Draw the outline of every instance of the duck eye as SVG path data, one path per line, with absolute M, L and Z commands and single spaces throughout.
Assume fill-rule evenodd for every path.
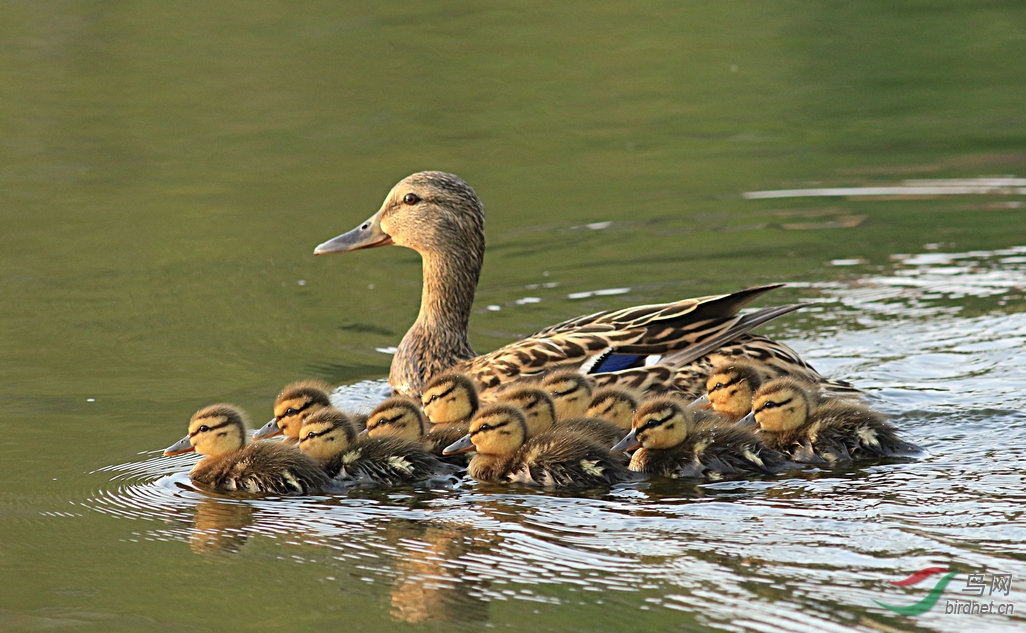
M 205 425 L 203 425 L 199 427 L 197 431 L 200 432 L 207 432 L 211 430 L 209 426 Z
M 414 205 L 420 202 L 421 198 L 417 195 L 413 193 L 407 193 L 403 198 L 403 203 L 407 205 Z

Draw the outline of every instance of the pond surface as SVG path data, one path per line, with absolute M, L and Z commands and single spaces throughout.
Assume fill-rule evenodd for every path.
M 0 376 L 3 386 L 0 521 L 0 627 L 4 631 L 390 630 L 1007 631 L 1026 627 L 1026 184 L 1026 43 L 1022 3 L 729 3 L 558 5 L 526 2 L 500 9 L 455 1 L 400 7 L 221 4 L 183 9 L 160 3 L 7 3 L 0 10 L 0 263 Z M 576 314 L 786 281 L 759 305 L 806 301 L 807 307 L 760 330 L 797 348 L 822 373 L 854 382 L 926 453 L 923 459 L 718 484 L 656 481 L 567 494 L 465 483 L 451 488 L 403 488 L 294 499 L 231 499 L 187 490 L 192 457 L 162 458 L 159 450 L 181 437 L 191 412 L 214 401 L 235 401 L 262 423 L 280 386 L 303 376 L 333 381 L 340 406 L 365 409 L 385 392 L 389 353 L 416 315 L 421 270 L 413 252 L 392 248 L 314 259 L 312 247 L 369 217 L 395 180 L 420 169 L 443 169 L 465 176 L 486 202 L 489 246 L 471 325 L 473 345 L 483 352 Z M 932 566 L 956 573 L 933 608 L 913 616 L 891 612 L 926 599 L 939 574 L 907 587 L 890 584 Z M 1001 614 L 955 614 L 951 604 L 992 601 Z

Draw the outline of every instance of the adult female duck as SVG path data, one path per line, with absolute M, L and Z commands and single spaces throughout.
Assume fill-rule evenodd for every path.
M 419 252 L 423 261 L 423 287 L 420 314 L 399 345 L 391 365 L 389 382 L 400 393 L 417 396 L 433 374 L 452 369 L 473 377 L 482 392 L 518 378 L 537 376 L 557 366 L 583 367 L 587 373 L 631 371 L 632 381 L 646 372 L 645 357 L 652 354 L 669 354 L 675 367 L 689 367 L 700 358 L 703 367 L 711 362 L 708 356 L 742 355 L 783 367 L 815 382 L 823 379 L 791 349 L 779 343 L 745 334 L 757 325 L 800 307 L 796 305 L 769 308 L 743 316 L 737 314 L 741 308 L 778 284 L 752 288 L 733 293 L 597 313 L 566 321 L 480 357 L 468 343 L 468 324 L 485 249 L 483 206 L 473 189 L 458 176 L 430 170 L 414 174 L 400 181 L 389 193 L 380 210 L 356 228 L 317 246 L 314 254 L 337 253 L 388 245 L 404 246 Z M 697 371 L 693 392 L 696 397 L 704 388 L 705 371 Z

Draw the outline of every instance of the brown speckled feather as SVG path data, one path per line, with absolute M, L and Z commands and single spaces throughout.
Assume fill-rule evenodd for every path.
M 217 492 L 231 492 L 238 491 L 256 493 L 295 494 L 308 494 L 318 492 L 329 484 L 329 480 L 321 469 L 295 447 L 272 441 L 262 441 L 249 445 L 238 451 L 215 457 L 208 457 L 199 462 L 190 474 L 192 481 L 200 487 Z

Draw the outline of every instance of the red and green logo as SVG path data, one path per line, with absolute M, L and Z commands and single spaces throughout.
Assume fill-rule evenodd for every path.
M 896 581 L 888 581 L 893 585 L 901 587 L 913 586 L 930 577 L 939 574 L 944 574 L 936 583 L 931 591 L 922 600 L 907 606 L 893 606 L 874 599 L 875 603 L 889 610 L 904 615 L 918 615 L 924 613 L 934 607 L 944 590 L 957 573 L 941 567 L 930 567 L 919 571 L 904 579 Z

